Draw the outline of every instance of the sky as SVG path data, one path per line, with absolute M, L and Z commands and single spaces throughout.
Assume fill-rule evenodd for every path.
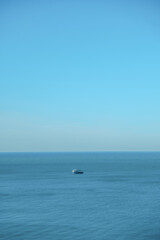
M 0 0 L 0 152 L 37 152 L 72 151 L 160 151 L 160 3 L 156 0 L 46 0 L 14 0 Z

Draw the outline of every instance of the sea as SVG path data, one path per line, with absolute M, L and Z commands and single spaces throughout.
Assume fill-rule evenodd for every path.
M 160 240 L 160 152 L 90 152 L 80 153 L 76 152 L 72 153 L 0 153 L 0 239 L 3 240 L 106 240 Z M 73 174 L 72 169 L 81 169 L 85 174 Z

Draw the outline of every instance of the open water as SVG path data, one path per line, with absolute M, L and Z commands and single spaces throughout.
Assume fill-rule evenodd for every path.
M 133 153 L 107 152 L 109 153 L 0 153 L 0 240 L 6 240 L 95 240 L 160 240 L 160 153 L 149 152 Z M 83 175 L 75 175 L 71 172 L 75 167 L 84 171 Z

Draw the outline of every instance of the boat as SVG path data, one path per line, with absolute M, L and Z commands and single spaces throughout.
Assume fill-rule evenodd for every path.
M 77 174 L 82 174 L 85 173 L 81 170 L 77 169 L 73 169 L 72 172 L 72 173 Z

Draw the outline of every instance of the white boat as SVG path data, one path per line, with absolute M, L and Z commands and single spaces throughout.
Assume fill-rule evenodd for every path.
M 82 170 L 74 169 L 73 168 L 72 173 L 77 174 L 83 174 L 84 172 Z

